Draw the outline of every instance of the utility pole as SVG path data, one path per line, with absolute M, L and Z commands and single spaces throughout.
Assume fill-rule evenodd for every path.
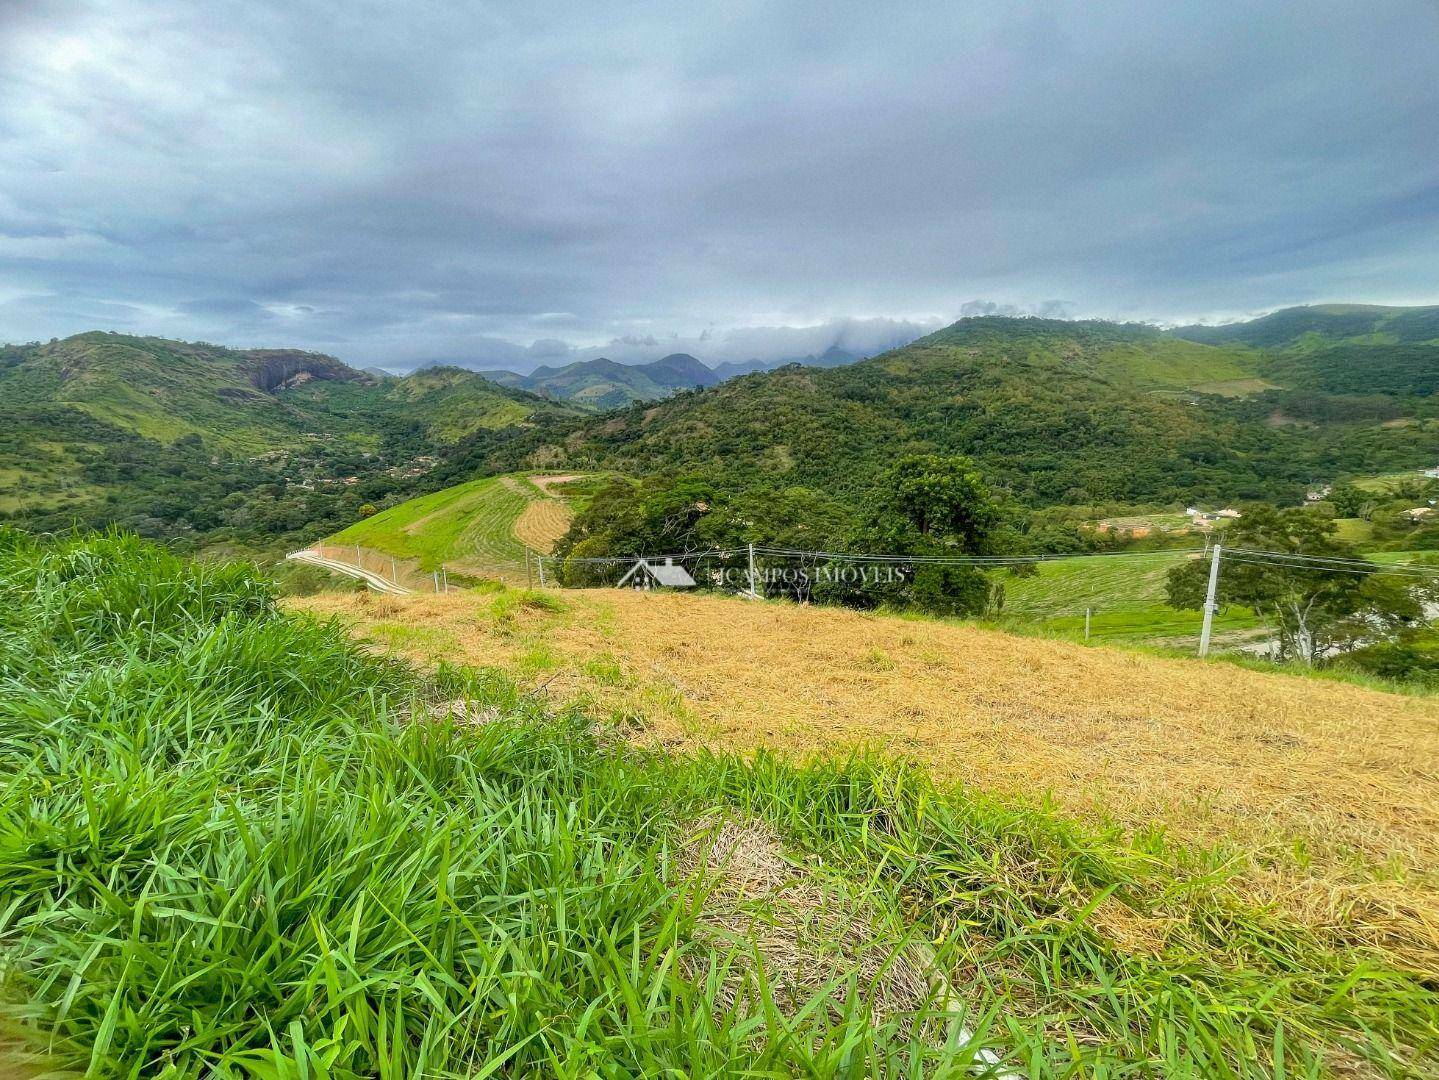
M 752 541 L 748 546 L 748 566 L 749 592 L 752 597 L 758 598 L 757 585 L 757 577 L 755 564 L 754 547 Z
M 1198 656 L 1206 658 L 1210 645 L 1213 617 L 1217 607 L 1216 597 L 1221 555 L 1221 545 L 1216 541 L 1211 551 L 1211 560 Z

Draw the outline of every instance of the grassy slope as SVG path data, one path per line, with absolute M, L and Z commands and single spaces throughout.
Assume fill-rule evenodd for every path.
M 1063 633 L 1083 633 L 1085 608 L 1091 609 L 1091 637 L 1099 641 L 1186 645 L 1197 638 L 1201 617 L 1198 612 L 1176 610 L 1166 603 L 1165 583 L 1169 570 L 1191 554 L 1164 551 L 1145 554 L 1059 559 L 1037 565 L 1033 575 L 1001 577 L 1005 591 L 1005 603 L 1000 622 L 1012 620 Z M 1213 626 L 1221 644 L 1226 636 L 1241 639 L 1262 629 L 1262 622 L 1248 611 L 1231 608 L 1218 612 Z M 1424 556 L 1420 551 L 1371 552 L 1364 557 L 1383 564 L 1403 563 Z M 1340 522 L 1340 537 L 1357 540 L 1367 539 L 1366 522 L 1344 518 Z
M 1165 602 L 1165 580 L 1170 569 L 1189 556 L 1176 552 L 1157 552 L 1150 554 L 1105 558 L 1062 559 L 1038 565 L 1033 576 L 1004 576 L 1005 605 L 1001 616 L 1061 632 L 1084 632 L 1086 607 L 1091 609 L 1090 628 L 1092 639 L 1154 643 L 1178 643 L 1186 639 L 1197 639 L 1201 616 L 1196 612 L 1175 610 Z M 1218 614 L 1214 628 L 1220 636 L 1257 629 L 1260 624 L 1250 613 L 1231 609 Z
M 540 501 L 567 502 L 562 486 L 552 495 L 536 485 L 529 476 L 519 475 L 482 478 L 401 503 L 355 524 L 323 542 L 337 544 L 355 544 L 402 558 L 416 558 L 426 570 L 444 563 L 453 567 L 481 569 L 487 566 L 524 563 L 525 546 L 515 534 L 516 523 L 531 504 Z
M 361 632 L 413 659 L 431 663 L 469 658 L 642 722 L 660 738 L 747 751 L 763 745 L 799 754 L 868 744 L 919 761 L 948 777 L 1031 798 L 1050 793 L 1071 811 L 1102 810 L 1135 827 L 1158 824 L 1189 841 L 1229 841 L 1245 859 L 1258 851 L 1266 873 L 1285 873 L 1296 897 L 1312 899 L 1315 884 L 1347 882 L 1360 867 L 1387 883 L 1415 889 L 1424 910 L 1439 899 L 1439 785 L 1418 775 L 1439 761 L 1433 741 L 1439 702 L 1332 682 L 1005 633 L 968 624 L 711 596 L 635 594 L 625 590 L 545 592 L 545 607 L 516 607 L 511 597 L 416 597 L 395 602 L 315 597 L 303 606 L 356 620 Z M 1428 948 L 1439 967 L 1439 939 L 1430 934 Z
M 1027 809 L 971 791 L 937 788 L 920 773 L 866 760 L 803 767 L 724 754 L 677 758 L 627 747 L 572 713 L 553 719 L 503 677 L 451 670 L 431 678 L 372 658 L 329 627 L 273 615 L 263 589 L 243 571 L 186 566 L 157 550 L 98 540 L 38 552 L 7 538 L 0 557 L 0 659 L 10 691 L 0 699 L 0 904 L 8 990 L 59 1060 L 98 1077 L 524 1075 L 963 1075 L 983 1044 L 1029 1076 L 1116 1075 L 1275 1076 L 1428 1071 L 1439 1034 L 1439 1012 L 1420 980 L 1368 942 L 1310 928 L 1247 897 L 1221 855 L 1079 826 L 1052 810 Z M 554 609 L 530 593 L 506 593 L 485 601 L 504 618 Z M 935 1010 L 938 978 L 956 987 L 963 1017 Z
M 1439 307 L 1390 307 L 1375 305 L 1332 304 L 1287 308 L 1256 319 L 1219 326 L 1189 326 L 1176 329 L 1173 334 L 1193 341 L 1219 345 L 1239 345 L 1263 348 L 1314 349 L 1345 342 L 1359 344 L 1383 344 L 1439 341 Z

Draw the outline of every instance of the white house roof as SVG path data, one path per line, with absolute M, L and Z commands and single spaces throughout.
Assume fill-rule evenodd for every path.
M 670 587 L 690 587 L 696 585 L 696 580 L 681 566 L 668 563 L 658 565 L 646 564 L 646 568 L 653 576 L 659 584 Z
M 697 583 L 682 566 L 676 565 L 668 559 L 662 564 L 651 563 L 643 559 L 638 559 L 635 564 L 620 580 L 617 584 L 622 587 L 636 572 L 644 570 L 660 585 L 670 587 L 694 587 Z

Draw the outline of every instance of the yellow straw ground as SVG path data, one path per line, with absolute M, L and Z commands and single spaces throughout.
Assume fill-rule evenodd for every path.
M 1047 794 L 1072 813 L 1116 819 L 1131 827 L 1161 826 L 1178 841 L 1229 844 L 1242 853 L 1253 894 L 1282 905 L 1323 931 L 1372 942 L 1423 969 L 1439 973 L 1439 701 L 1384 693 L 1352 685 L 1018 636 L 969 626 L 727 598 L 608 590 L 544 593 L 563 607 L 554 612 L 528 594 L 391 597 L 322 594 L 294 605 L 349 620 L 361 636 L 424 664 L 443 660 L 504 668 L 561 700 L 577 700 L 633 723 L 664 744 L 752 750 L 766 746 L 794 756 L 866 746 L 923 764 L 939 778 L 1034 801 Z
M 558 540 L 568 531 L 573 514 L 569 505 L 556 497 L 531 501 L 516 520 L 513 527 L 513 535 L 527 547 L 542 554 L 549 554 Z

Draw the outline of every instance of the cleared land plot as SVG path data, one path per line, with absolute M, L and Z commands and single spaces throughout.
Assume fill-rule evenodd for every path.
M 1198 393 L 1230 397 L 1243 397 L 1261 393 L 1267 390 L 1276 389 L 1277 385 L 1258 378 L 1239 378 L 1235 379 L 1219 380 L 1195 384 L 1192 389 Z
M 794 757 L 866 746 L 921 763 L 941 778 L 1028 800 L 1051 796 L 1068 812 L 1116 820 L 1134 830 L 1161 829 L 1180 842 L 1231 846 L 1252 897 L 1276 903 L 1322 933 L 1372 944 L 1439 975 L 1439 703 L 1336 683 L 1017 636 L 977 627 L 726 598 L 604 591 L 404 598 L 324 595 L 294 602 L 297 607 L 350 620 L 360 635 L 422 663 L 449 661 L 502 668 L 561 700 L 579 701 L 634 725 L 648 737 L 677 747 L 770 748 Z
M 485 477 L 404 502 L 349 527 L 324 541 L 334 545 L 352 544 L 400 558 L 416 560 L 419 571 L 426 571 L 443 564 L 452 569 L 494 574 L 523 581 L 526 548 L 546 554 L 567 529 L 574 510 L 561 493 L 565 484 L 581 478 L 574 476 L 514 476 Z

